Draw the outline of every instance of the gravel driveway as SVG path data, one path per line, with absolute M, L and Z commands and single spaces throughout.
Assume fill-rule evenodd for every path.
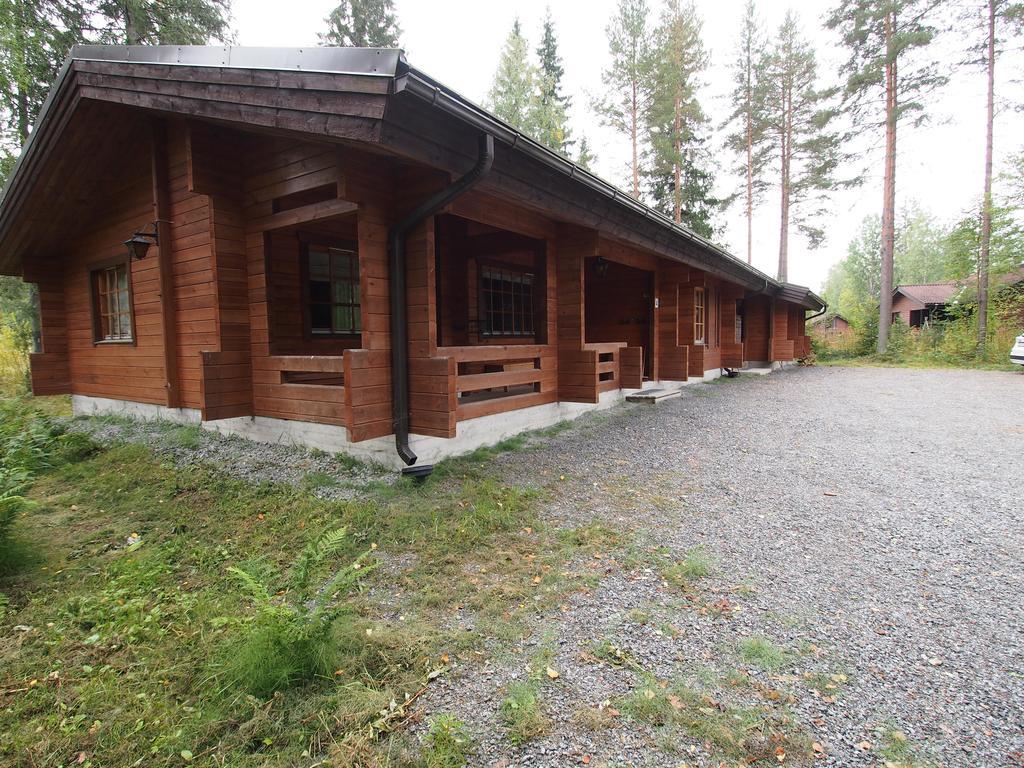
M 548 638 L 559 679 L 544 682 L 541 695 L 552 723 L 546 735 L 512 748 L 504 736 L 498 711 L 508 682 L 525 676 L 536 647 L 528 646 L 501 663 L 464 666 L 424 697 L 427 715 L 451 711 L 465 721 L 478 743 L 476 765 L 718 765 L 696 738 L 619 717 L 608 727 L 581 727 L 579 712 L 611 703 L 637 686 L 635 669 L 593 662 L 594 643 L 609 642 L 658 679 L 715 679 L 737 669 L 750 681 L 782 691 L 796 725 L 816 744 L 816 765 L 1024 766 L 1024 512 L 1024 376 L 1008 373 L 941 370 L 810 368 L 686 388 L 682 397 L 656 406 L 636 405 L 587 421 L 529 450 L 500 456 L 500 473 L 554 489 L 543 514 L 560 526 L 599 520 L 632 532 L 642 546 L 662 545 L 671 559 L 702 543 L 716 565 L 700 585 L 700 598 L 681 601 L 655 570 L 635 563 L 608 568 L 599 584 L 540 621 L 534 636 Z M 738 650 L 749 637 L 764 637 L 784 655 L 769 671 Z

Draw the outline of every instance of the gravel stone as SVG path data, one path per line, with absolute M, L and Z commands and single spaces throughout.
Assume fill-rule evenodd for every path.
M 212 466 L 232 477 L 254 483 L 270 482 L 309 487 L 316 496 L 326 499 L 349 499 L 357 497 L 368 484 L 376 482 L 393 483 L 398 475 L 386 468 L 364 463 L 347 461 L 321 451 L 315 451 L 299 446 L 259 443 L 235 436 L 226 436 L 194 426 L 185 426 L 162 420 L 141 421 L 130 419 L 103 417 L 76 418 L 69 423 L 69 429 L 88 434 L 100 444 L 139 443 L 146 445 L 157 455 L 170 461 L 179 469 L 194 466 Z

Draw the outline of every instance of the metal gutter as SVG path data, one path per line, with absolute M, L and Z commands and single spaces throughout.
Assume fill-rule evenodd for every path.
M 730 271 L 779 289 L 783 284 L 742 261 L 724 249 L 629 195 L 563 156 L 529 137 L 423 72 L 412 67 L 396 75 L 395 93 L 409 93 L 477 128 L 490 133 L 514 149 L 555 169 L 619 204 L 634 213 L 649 219 L 704 251 L 724 259 Z

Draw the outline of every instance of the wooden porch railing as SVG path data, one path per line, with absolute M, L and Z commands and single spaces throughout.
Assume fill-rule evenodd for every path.
M 553 351 L 545 345 L 483 345 L 441 348 L 437 352 L 450 356 L 455 362 L 456 417 L 458 421 L 554 402 L 557 396 L 556 390 Z
M 643 381 L 643 349 L 639 347 L 628 347 L 625 342 L 587 343 L 580 349 L 561 350 L 559 358 L 559 398 L 571 401 L 597 403 L 602 392 L 622 388 L 641 388 Z

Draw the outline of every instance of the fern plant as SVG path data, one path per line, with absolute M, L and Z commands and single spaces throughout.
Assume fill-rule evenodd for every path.
M 236 567 L 228 568 L 255 607 L 256 612 L 239 647 L 234 649 L 227 666 L 229 680 L 258 696 L 265 696 L 282 689 L 320 677 L 330 677 L 335 669 L 336 651 L 334 641 L 335 624 L 351 610 L 345 598 L 357 587 L 363 575 L 374 566 L 366 564 L 373 550 L 367 550 L 322 580 L 316 579 L 327 563 L 335 559 L 347 543 L 347 531 L 343 528 L 329 531 L 309 543 L 298 556 L 292 567 L 285 588 L 276 592 L 249 571 Z

